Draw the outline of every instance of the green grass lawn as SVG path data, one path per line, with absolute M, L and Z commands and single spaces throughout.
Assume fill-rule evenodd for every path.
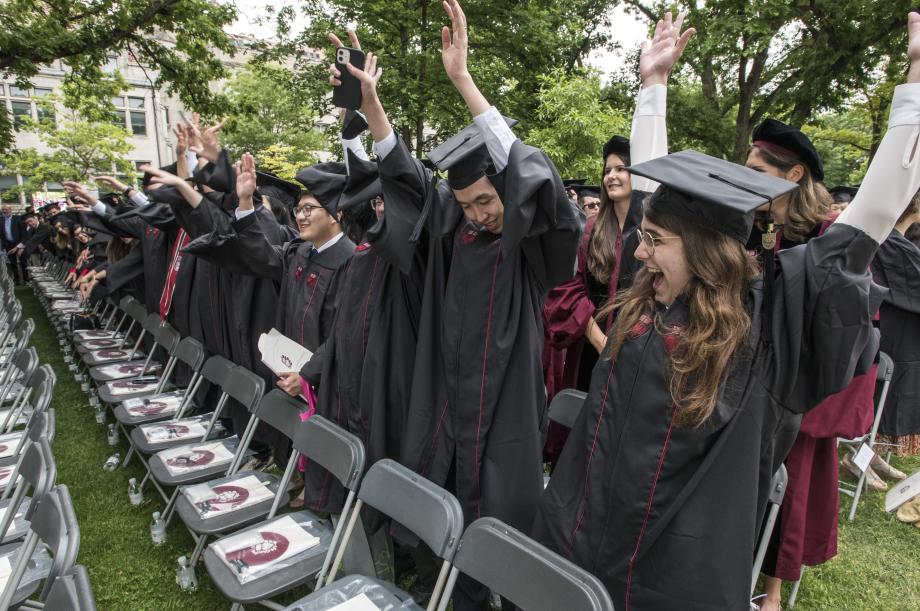
M 199 590 L 194 593 L 182 593 L 174 582 L 178 556 L 190 554 L 194 543 L 178 519 L 173 519 L 166 544 L 154 548 L 148 534 L 152 511 L 163 510 L 164 503 L 149 485 L 143 506 L 131 507 L 127 495 L 128 478 L 144 476 L 139 462 L 135 460 L 128 468 L 109 473 L 101 469 L 106 459 L 114 450 L 107 445 L 104 427 L 96 424 L 85 396 L 65 366 L 53 329 L 29 287 L 16 290 L 25 316 L 35 318 L 37 328 L 32 340 L 43 363 L 50 363 L 59 376 L 52 404 L 56 410 L 57 436 L 54 445 L 59 482 L 69 486 L 81 527 L 81 546 L 78 562 L 88 568 L 99 611 L 194 610 L 229 609 L 230 605 L 212 585 L 202 564 L 198 564 Z M 824 566 L 806 570 L 796 608 L 804 610 L 920 610 L 920 529 L 899 523 L 894 516 L 883 512 L 883 495 L 871 493 L 864 497 L 854 524 L 841 515 L 839 555 Z M 920 469 L 920 458 L 894 459 L 894 465 L 908 473 Z M 306 593 L 304 588 L 282 599 L 287 603 Z M 124 456 L 128 446 L 124 441 L 117 450 Z M 842 504 L 848 510 L 849 497 L 843 497 Z

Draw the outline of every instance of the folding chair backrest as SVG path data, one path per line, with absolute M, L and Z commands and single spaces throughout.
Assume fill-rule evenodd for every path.
M 75 565 L 71 570 L 58 577 L 52 585 L 45 603 L 45 609 L 59 611 L 96 611 L 96 606 L 89 580 L 88 573 L 83 565 Z
M 264 393 L 265 387 L 264 379 L 245 368 L 241 366 L 237 366 L 226 381 L 221 388 L 231 398 L 243 405 L 250 413 L 255 412 Z
M 549 419 L 568 428 L 572 428 L 580 413 L 587 393 L 573 389 L 564 389 L 555 395 L 549 406 L 548 415 Z
M 300 417 L 300 410 L 304 405 L 279 389 L 274 389 L 263 396 L 256 411 L 256 416 L 263 422 L 293 441 L 299 429 L 303 428 Z
M 52 567 L 44 586 L 40 598 L 44 600 L 55 578 L 73 567 L 79 550 L 80 532 L 71 498 L 67 486 L 60 484 L 43 499 L 31 522 L 31 528 L 45 545 L 52 551 L 53 557 Z M 47 506 L 48 511 L 44 511 Z
M 768 503 L 780 506 L 783 501 L 787 485 L 788 479 L 787 471 L 785 465 L 781 465 L 775 473 L 771 481 L 771 486 L 769 494 Z
M 218 355 L 208 357 L 201 370 L 202 377 L 212 383 L 218 386 L 223 387 L 227 382 L 236 368 L 236 365 L 227 359 Z
M 19 350 L 13 357 L 11 363 L 23 374 L 22 381 L 23 384 L 28 384 L 30 379 L 38 365 L 38 356 L 34 347 L 26 347 Z
M 130 314 L 130 308 L 133 306 L 130 304 L 138 303 L 137 299 L 130 295 L 126 295 L 119 300 L 118 307 L 122 311 Z
M 181 339 L 181 334 L 171 325 L 167 323 L 158 323 L 157 327 L 152 331 L 158 345 L 162 347 L 170 356 L 174 356 Z
M 454 559 L 454 568 L 473 578 L 525 611 L 546 611 L 567 610 L 590 611 L 613 611 L 614 607 L 608 592 L 596 577 L 495 518 L 482 518 L 470 525 L 465 532 Z
M 128 308 L 126 310 L 131 318 L 135 320 L 137 323 L 142 324 L 148 314 L 143 304 L 136 300 L 128 304 Z
M 194 371 L 200 370 L 204 363 L 206 356 L 206 352 L 202 343 L 195 339 L 190 337 L 182 338 L 178 344 L 175 351 L 175 355 L 178 360 L 188 366 Z
M 145 330 L 156 338 L 158 332 L 163 323 L 162 322 L 158 313 L 149 313 L 151 314 L 146 314 L 142 321 L 142 326 Z
M 16 473 L 13 477 L 22 477 L 23 481 L 11 496 L 8 508 L 0 522 L 0 537 L 5 537 L 8 530 L 15 518 L 16 510 L 20 505 L 27 494 L 31 493 L 31 501 L 25 513 L 25 520 L 31 520 L 42 500 L 54 485 L 56 477 L 56 466 L 50 445 L 47 440 L 42 438 L 31 444 L 26 448 Z
M 877 372 L 877 381 L 882 382 L 891 380 L 893 375 L 894 367 L 894 363 L 892 358 L 884 352 L 879 352 L 879 362 Z
M 295 425 L 295 433 L 292 444 L 296 450 L 331 473 L 343 486 L 350 490 L 356 490 L 361 479 L 365 462 L 365 449 L 359 438 L 320 416 L 314 415 L 303 424 Z
M 455 496 L 404 466 L 391 459 L 382 459 L 370 467 L 363 479 L 358 494 L 358 498 L 405 527 L 418 536 L 439 558 L 450 559 L 456 550 L 463 530 L 463 513 L 459 502 Z

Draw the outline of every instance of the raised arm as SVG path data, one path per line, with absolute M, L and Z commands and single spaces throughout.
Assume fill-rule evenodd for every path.
M 630 163 L 637 164 L 668 154 L 668 147 L 666 117 L 667 85 L 669 76 L 695 31 L 692 27 L 681 33 L 685 15 L 680 14 L 675 22 L 669 11 L 663 19 L 658 21 L 652 40 L 643 42 L 639 67 L 642 85 L 637 100 L 633 117 L 630 140 Z M 644 177 L 632 176 L 632 189 L 644 191 L 654 191 L 659 184 Z
M 912 11 L 908 16 L 908 31 L 909 37 L 908 56 L 911 63 L 906 83 L 896 87 L 892 102 L 888 129 L 853 201 L 838 218 L 837 222 L 855 227 L 863 231 L 879 244 L 884 242 L 906 206 L 920 186 L 920 90 L 920 14 Z

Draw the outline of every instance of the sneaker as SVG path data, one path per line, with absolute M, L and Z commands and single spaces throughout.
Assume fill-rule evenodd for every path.
M 273 462 L 270 457 L 265 458 L 254 455 L 247 462 L 243 464 L 239 470 L 239 472 L 260 472 L 264 471 L 271 466 Z

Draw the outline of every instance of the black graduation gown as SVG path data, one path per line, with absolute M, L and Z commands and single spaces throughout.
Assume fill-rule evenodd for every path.
M 897 436 L 920 434 L 920 257 L 920 248 L 897 231 L 893 231 L 885 242 L 880 246 L 872 265 L 874 280 L 889 289 L 880 310 L 881 350 L 890 356 L 895 363 L 894 372 L 878 432 L 886 435 Z
M 144 302 L 144 262 L 142 249 L 140 243 L 135 243 L 131 250 L 120 260 L 106 264 L 106 276 L 93 290 L 90 297 L 94 300 L 123 291 L 126 294 L 130 294 L 140 301 Z
M 408 259 L 421 247 L 426 258 L 426 276 L 402 462 L 437 484 L 451 487 L 462 504 L 467 523 L 481 516 L 493 516 L 524 530 L 531 522 L 542 486 L 542 428 L 546 399 L 541 363 L 543 342 L 542 311 L 547 290 L 572 276 L 581 230 L 578 214 L 566 197 L 558 173 L 543 152 L 515 140 L 504 175 L 504 233 L 499 236 L 475 230 L 462 213 L 446 183 L 442 182 L 434 194 L 428 177 L 401 142 L 379 165 L 382 178 L 414 182 L 415 197 L 385 191 L 386 212 L 425 223 L 420 242 L 403 241 L 393 260 Z M 456 478 L 447 481 L 452 470 Z
M 54 235 L 54 230 L 49 222 L 44 222 L 38 224 L 31 236 L 23 242 L 23 256 L 27 257 L 37 252 L 40 246 L 47 250 L 52 251 L 52 246 L 51 239 Z
M 298 238 L 281 246 L 271 243 L 265 236 L 266 229 L 274 231 L 270 225 L 278 223 L 254 213 L 232 222 L 227 233 L 212 232 L 195 239 L 186 247 L 186 251 L 235 273 L 272 279 L 281 284 L 275 327 L 280 331 L 312 352 L 316 352 L 331 330 L 335 312 L 336 296 L 346 268 L 356 246 L 344 235 L 335 244 L 311 257 L 311 245 Z
M 618 355 L 615 368 L 607 358 L 598 361 L 583 409 L 542 498 L 532 532 L 537 539 L 598 576 L 608 588 L 617 609 L 747 609 L 749 602 L 750 576 L 756 535 L 763 512 L 774 452 L 774 436 L 786 412 L 818 405 L 822 399 L 843 389 L 855 375 L 868 370 L 879 342 L 871 322 L 881 296 L 866 270 L 878 245 L 858 229 L 835 224 L 821 237 L 780 254 L 772 314 L 772 329 L 763 329 L 763 283 L 757 278 L 747 299 L 752 318 L 750 339 L 738 352 L 720 388 L 716 411 L 701 427 L 676 426 L 669 390 L 668 350 L 687 319 L 687 305 L 678 299 L 669 309 L 657 309 L 665 334 L 658 332 L 651 316 L 633 329 Z

